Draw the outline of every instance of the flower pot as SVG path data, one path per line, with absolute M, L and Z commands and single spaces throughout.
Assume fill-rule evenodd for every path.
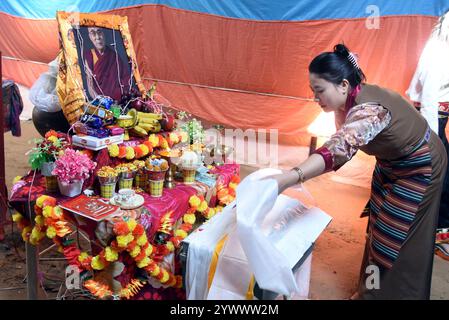
M 65 182 L 58 179 L 58 182 L 60 193 L 65 196 L 70 197 L 74 197 L 80 194 L 81 194 L 84 181 L 85 180 L 76 180 L 70 183 Z
M 42 165 L 41 170 L 41 174 L 44 176 L 48 177 L 52 176 L 52 172 L 55 166 L 55 162 L 44 162 Z

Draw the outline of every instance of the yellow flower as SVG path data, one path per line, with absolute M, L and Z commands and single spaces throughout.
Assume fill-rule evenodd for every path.
M 108 150 L 110 157 L 117 157 L 119 154 L 119 148 L 117 144 L 110 144 L 112 145 L 108 146 Z
M 132 234 L 129 234 L 125 235 L 117 236 L 117 242 L 118 246 L 123 248 L 127 247 L 130 242 L 134 240 L 134 238 Z
M 45 206 L 43 209 L 43 212 L 42 213 L 45 218 L 50 218 L 52 213 L 53 207 L 49 206 Z
M 137 238 L 137 243 L 139 246 L 143 246 L 147 241 L 147 238 L 145 233 L 143 234 Z
M 183 239 L 188 236 L 187 232 L 181 229 L 177 229 L 174 233 L 174 235 L 179 237 Z
M 39 215 L 35 217 L 35 221 L 37 225 L 43 226 L 44 224 L 44 217 L 41 215 Z
M 17 223 L 19 223 L 23 218 L 23 216 L 19 213 L 17 212 L 13 214 L 12 217 L 13 221 Z
M 139 146 L 142 151 L 142 155 L 145 156 L 149 153 L 149 149 L 146 145 L 143 144 L 139 145 Z
M 236 183 L 230 182 L 229 184 L 229 188 L 230 188 L 235 190 L 238 184 Z
M 152 254 L 153 250 L 153 247 L 150 243 L 149 245 L 145 250 L 145 254 L 146 256 L 150 256 Z M 168 242 L 167 243 L 168 245 Z
M 163 149 L 169 149 L 169 146 L 167 140 L 164 138 L 162 138 L 161 145 L 160 147 Z
M 210 208 L 207 213 L 205 217 L 207 219 L 209 219 L 213 217 L 216 213 L 215 209 L 214 208 Z
M 135 155 L 134 149 L 132 147 L 128 146 L 126 148 L 126 159 L 130 160 L 134 159 Z
M 184 222 L 192 225 L 195 223 L 196 219 L 196 218 L 195 214 L 184 214 L 183 219 Z
M 48 197 L 47 195 L 43 195 L 39 197 L 38 197 L 36 201 L 36 205 L 41 208 L 42 208 L 43 204 L 43 203 Z
M 29 240 L 32 245 L 36 245 L 45 235 L 45 233 L 41 232 L 38 228 L 34 227 L 31 232 L 30 239 L 31 240 Z
M 200 212 L 203 212 L 207 210 L 208 208 L 207 202 L 206 201 L 202 201 L 197 210 Z
M 194 208 L 198 207 L 201 203 L 201 201 L 199 197 L 195 195 L 194 195 L 190 197 L 189 201 L 189 205 Z
M 53 226 L 49 226 L 46 231 L 46 234 L 48 238 L 53 239 L 56 235 L 56 230 Z
M 130 252 L 129 253 L 132 258 L 133 258 L 137 257 L 140 253 L 141 249 L 139 246 L 135 246 L 133 250 Z
M 21 233 L 23 241 L 28 241 L 29 234 L 32 230 L 32 227 L 30 226 L 25 227 L 22 231 L 22 235 Z
M 159 142 L 159 138 L 154 134 L 151 134 L 148 139 L 148 141 L 152 144 L 153 148 L 158 146 Z
M 151 261 L 148 257 L 146 257 L 140 261 L 136 264 L 138 268 L 143 268 L 147 266 L 148 266 Z
M 58 140 L 59 139 L 55 136 L 51 136 L 46 139 L 50 141 L 55 145 Z
M 113 249 L 109 246 L 105 248 L 105 257 L 107 261 L 112 262 L 117 260 L 118 258 L 118 252 Z
M 173 252 L 175 248 L 172 242 L 170 241 L 169 240 L 166 244 L 166 248 L 170 251 L 168 252 Z
M 150 271 L 150 275 L 154 277 L 158 275 L 159 274 L 161 270 L 159 266 L 157 265 L 156 265 L 153 271 Z
M 131 233 L 132 232 L 133 232 L 137 224 L 136 220 L 134 219 L 130 219 L 127 223 L 128 227 Z
M 88 253 L 86 252 L 82 252 L 78 257 L 78 261 L 81 262 L 82 262 L 89 257 Z
M 97 254 L 97 256 L 93 257 L 91 263 L 91 267 L 95 270 L 100 270 L 104 269 L 105 265 L 101 262 L 100 258 Z
M 13 185 L 20 181 L 22 178 L 21 176 L 16 176 L 13 180 Z
M 162 283 L 166 283 L 169 279 L 169 274 L 164 268 L 162 271 L 163 275 L 162 279 L 159 281 Z

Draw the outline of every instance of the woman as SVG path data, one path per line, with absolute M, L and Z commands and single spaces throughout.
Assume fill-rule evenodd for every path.
M 321 108 L 326 112 L 335 112 L 337 131 L 326 143 L 300 165 L 282 174 L 273 176 L 278 183 L 280 192 L 293 185 L 338 168 L 351 159 L 358 149 L 376 157 L 377 161 L 373 175 L 369 211 L 368 231 L 357 297 L 363 299 L 428 299 L 430 295 L 434 240 L 443 178 L 446 170 L 447 157 L 440 139 L 431 131 L 423 117 L 404 99 L 398 94 L 380 87 L 363 83 L 365 77 L 354 56 L 344 45 L 338 43 L 333 52 L 325 52 L 314 58 L 309 67 L 310 77 L 310 85 Z M 377 285 L 373 270 L 379 270 L 379 281 Z

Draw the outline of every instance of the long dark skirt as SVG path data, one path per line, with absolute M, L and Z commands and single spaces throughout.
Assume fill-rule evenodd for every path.
M 359 290 L 359 299 L 429 299 L 433 261 L 434 245 L 442 187 L 447 165 L 447 158 L 445 149 L 440 139 L 432 132 L 428 141 L 421 146 L 410 155 L 400 160 L 384 162 L 377 162 L 373 176 L 367 239 L 360 275 Z

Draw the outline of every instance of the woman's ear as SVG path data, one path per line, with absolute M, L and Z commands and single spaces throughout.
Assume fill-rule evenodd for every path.
M 350 88 L 350 85 L 348 80 L 347 79 L 343 79 L 340 85 L 340 88 L 343 95 L 344 93 L 344 95 L 348 93 Z

